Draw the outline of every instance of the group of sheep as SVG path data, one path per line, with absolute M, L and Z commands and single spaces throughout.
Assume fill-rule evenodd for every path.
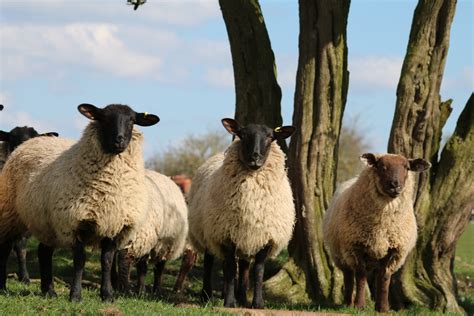
M 119 285 L 128 291 L 128 276 L 131 262 L 137 263 L 139 291 L 143 292 L 147 260 L 155 264 L 155 291 L 159 291 L 161 275 L 165 262 L 180 256 L 185 248 L 192 248 L 204 253 L 204 274 L 202 300 L 209 300 L 212 295 L 211 272 L 215 256 L 223 261 L 224 283 L 224 306 L 249 306 L 247 299 L 249 268 L 253 260 L 254 291 L 251 307 L 263 308 L 263 281 L 264 263 L 267 257 L 275 256 L 286 247 L 292 236 L 295 220 L 295 210 L 284 154 L 275 141 L 289 138 L 296 129 L 292 125 L 272 129 L 264 125 L 252 124 L 241 126 L 233 119 L 222 119 L 223 127 L 236 138 L 225 152 L 212 157 L 197 170 L 186 203 L 183 194 L 170 178 L 145 168 L 141 149 L 143 136 L 133 125 L 150 126 L 159 122 L 157 115 L 135 112 L 129 106 L 115 104 L 102 108 L 82 103 L 77 110 L 91 121 L 79 141 L 75 142 L 57 137 L 33 137 L 13 150 L 0 175 L 0 290 L 6 287 L 6 261 L 13 242 L 28 231 L 40 241 L 38 252 L 42 293 L 55 297 L 52 269 L 52 256 L 55 248 L 71 248 L 73 252 L 73 279 L 70 292 L 70 301 L 80 300 L 86 246 L 100 246 L 102 276 L 100 294 L 103 300 L 113 300 L 112 279 L 114 256 L 117 249 L 120 266 Z M 414 172 L 429 169 L 429 163 L 422 159 L 407 159 L 399 155 L 383 155 L 363 154 L 367 167 L 360 176 L 343 184 L 336 192 L 323 223 L 324 238 L 336 264 L 344 273 L 344 302 L 351 306 L 355 275 L 356 283 L 355 306 L 362 308 L 365 303 L 364 294 L 368 271 L 375 269 L 377 276 L 376 308 L 380 311 L 388 310 L 388 288 L 391 274 L 400 268 L 416 241 L 416 222 L 413 212 Z

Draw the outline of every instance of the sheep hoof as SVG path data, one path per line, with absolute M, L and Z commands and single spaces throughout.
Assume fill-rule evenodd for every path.
M 200 296 L 200 300 L 202 303 L 206 303 L 210 301 L 212 297 L 212 295 L 208 294 L 206 291 L 202 290 Z
M 224 307 L 235 308 L 236 306 L 236 301 L 234 300 L 229 300 L 231 301 L 224 302 Z
M 264 308 L 264 304 L 262 300 L 261 302 L 253 302 L 251 308 L 254 309 L 262 309 Z
M 43 293 L 45 297 L 53 298 L 57 298 L 58 295 L 57 294 L 54 289 L 49 289 L 47 292 Z
M 112 294 L 108 293 L 103 293 L 105 294 L 101 294 L 101 295 L 102 302 L 107 302 L 111 303 L 114 302 L 114 296 Z
M 71 294 L 69 299 L 71 303 L 72 302 L 80 302 L 82 301 L 82 297 L 81 294 L 78 294 L 75 293 Z
M 29 277 L 20 277 L 19 280 L 20 282 L 26 285 L 30 285 L 31 281 L 30 281 Z

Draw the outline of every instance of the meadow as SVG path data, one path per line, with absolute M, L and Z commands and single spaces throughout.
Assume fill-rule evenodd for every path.
M 12 253 L 8 265 L 9 276 L 7 284 L 8 290 L 0 296 L 0 315 L 7 315 L 144 315 L 228 315 L 233 314 L 232 310 L 222 308 L 223 302 L 219 297 L 219 290 L 222 286 L 220 267 L 216 266 L 214 278 L 215 298 L 209 304 L 201 305 L 198 299 L 202 283 L 202 261 L 198 261 L 188 277 L 183 293 L 176 294 L 171 291 L 178 273 L 181 261 L 177 260 L 167 264 L 163 280 L 164 288 L 163 294 L 159 298 L 147 293 L 144 297 L 130 296 L 118 296 L 114 303 L 102 303 L 98 295 L 98 291 L 100 279 L 100 264 L 98 251 L 89 250 L 84 279 L 83 301 L 79 303 L 72 303 L 68 301 L 70 276 L 72 275 L 72 260 L 70 250 L 57 250 L 54 256 L 54 262 L 55 284 L 58 298 L 46 298 L 41 296 L 39 288 L 39 274 L 36 257 L 37 241 L 30 239 L 28 245 L 28 266 L 32 283 L 27 286 L 16 281 L 16 259 Z M 455 272 L 458 278 L 458 285 L 461 303 L 468 315 L 474 315 L 474 252 L 474 223 L 471 222 L 458 242 L 455 265 Z M 339 306 L 323 308 L 315 305 L 288 305 L 280 302 L 272 301 L 269 297 L 266 301 L 266 308 L 274 310 L 290 310 L 304 312 L 313 312 L 336 313 L 364 315 L 375 315 L 373 303 L 369 305 L 364 311 Z M 267 278 L 278 271 L 287 258 L 286 252 L 275 259 L 267 261 L 266 272 Z M 407 310 L 392 313 L 396 315 L 446 315 L 434 312 L 424 308 L 414 307 Z M 147 284 L 152 284 L 152 266 L 149 270 L 147 278 Z M 132 270 L 132 281 L 136 278 Z M 279 315 L 274 311 L 270 313 Z

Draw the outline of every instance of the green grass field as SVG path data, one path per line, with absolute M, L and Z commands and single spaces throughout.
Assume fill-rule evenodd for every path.
M 100 278 L 100 265 L 98 251 L 89 251 L 84 278 L 86 281 L 84 285 L 83 299 L 82 303 L 72 303 L 68 302 L 70 275 L 72 275 L 72 261 L 70 251 L 64 250 L 55 251 L 54 262 L 55 286 L 59 297 L 55 299 L 42 297 L 39 288 L 39 274 L 37 266 L 36 251 L 37 242 L 30 238 L 29 244 L 28 263 L 32 284 L 27 286 L 16 281 L 16 259 L 12 253 L 9 262 L 8 270 L 10 274 L 7 284 L 8 290 L 0 296 L 0 315 L 62 315 L 66 314 L 83 315 L 199 315 L 224 315 L 230 312 L 222 310 L 222 300 L 216 299 L 205 306 L 199 304 L 198 295 L 202 285 L 202 263 L 198 262 L 189 275 L 184 293 L 176 294 L 170 292 L 179 269 L 180 261 L 171 262 L 167 265 L 163 280 L 164 288 L 163 294 L 159 299 L 150 295 L 143 297 L 117 297 L 114 303 L 102 303 L 99 298 L 98 293 Z M 460 281 L 459 288 L 463 305 L 470 313 L 474 311 L 474 290 L 472 283 L 474 276 L 474 224 L 470 223 L 458 244 L 455 265 L 455 271 Z M 287 305 L 267 299 L 265 308 L 306 311 L 318 311 L 365 315 L 375 315 L 373 304 L 368 306 L 365 311 L 359 311 L 342 307 L 329 310 L 322 310 L 316 305 Z M 283 253 L 280 257 L 268 262 L 266 270 L 267 277 L 277 271 L 287 258 L 287 253 Z M 405 311 L 392 313 L 398 315 L 442 315 L 423 308 L 413 308 Z M 218 281 L 222 279 L 221 272 L 214 274 L 214 288 L 219 290 L 223 285 Z M 152 283 L 152 268 L 148 267 L 150 272 L 147 277 L 147 285 Z M 216 266 L 217 271 L 222 270 Z

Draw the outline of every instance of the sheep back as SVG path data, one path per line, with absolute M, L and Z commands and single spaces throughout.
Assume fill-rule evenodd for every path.
M 145 210 L 146 215 L 143 222 L 134 229 L 129 238 L 128 245 L 124 246 L 132 257 L 139 258 L 150 253 L 153 260 L 168 260 L 175 259 L 182 254 L 188 231 L 187 215 L 188 211 L 183 195 L 176 184 L 168 177 L 151 170 L 145 170 L 145 181 L 148 194 L 148 206 Z
M 240 140 L 235 140 L 225 154 L 219 154 L 212 157 L 198 169 L 193 181 L 189 195 L 189 214 L 190 238 L 193 244 L 198 250 L 203 251 L 207 249 L 216 256 L 223 258 L 222 246 L 231 243 L 236 245 L 238 255 L 244 257 L 252 257 L 267 244 L 271 244 L 270 256 L 276 256 L 288 243 L 292 235 L 295 217 L 295 211 L 291 189 L 285 168 L 285 155 L 276 143 L 272 143 L 267 160 L 264 166 L 257 170 L 252 171 L 242 165 L 239 159 Z
M 408 254 L 415 246 L 417 235 L 417 229 L 416 220 L 413 209 L 413 200 L 414 182 L 413 173 L 409 172 L 405 189 L 399 197 L 392 199 L 378 192 L 376 186 L 377 177 L 374 170 L 366 167 L 358 177 L 344 182 L 336 192 L 332 202 L 326 213 L 323 223 L 323 229 L 324 239 L 329 248 L 336 265 L 342 269 L 350 268 L 354 269 L 359 266 L 367 267 L 368 262 L 363 261 L 360 257 L 360 251 L 373 262 L 386 257 L 391 248 L 394 253 L 393 259 L 388 267 L 388 272 L 393 273 L 402 266 Z
M 39 160 L 39 162 L 25 182 L 25 186 L 17 189 L 18 197 L 16 203 L 17 212 L 30 231 L 42 242 L 53 247 L 72 247 L 78 238 L 82 238 L 79 231 L 84 230 L 90 231 L 83 241 L 88 244 L 94 244 L 104 237 L 122 239 L 137 222 L 141 222 L 145 205 L 144 168 L 141 149 L 142 137 L 141 133 L 134 129 L 130 143 L 126 150 L 118 155 L 104 154 L 98 139 L 98 126 L 93 121 L 85 130 L 82 139 L 65 150 L 63 144 L 64 140 L 57 138 L 34 138 L 17 148 L 15 152 L 17 159 Z M 56 153 L 51 156 L 50 152 Z

